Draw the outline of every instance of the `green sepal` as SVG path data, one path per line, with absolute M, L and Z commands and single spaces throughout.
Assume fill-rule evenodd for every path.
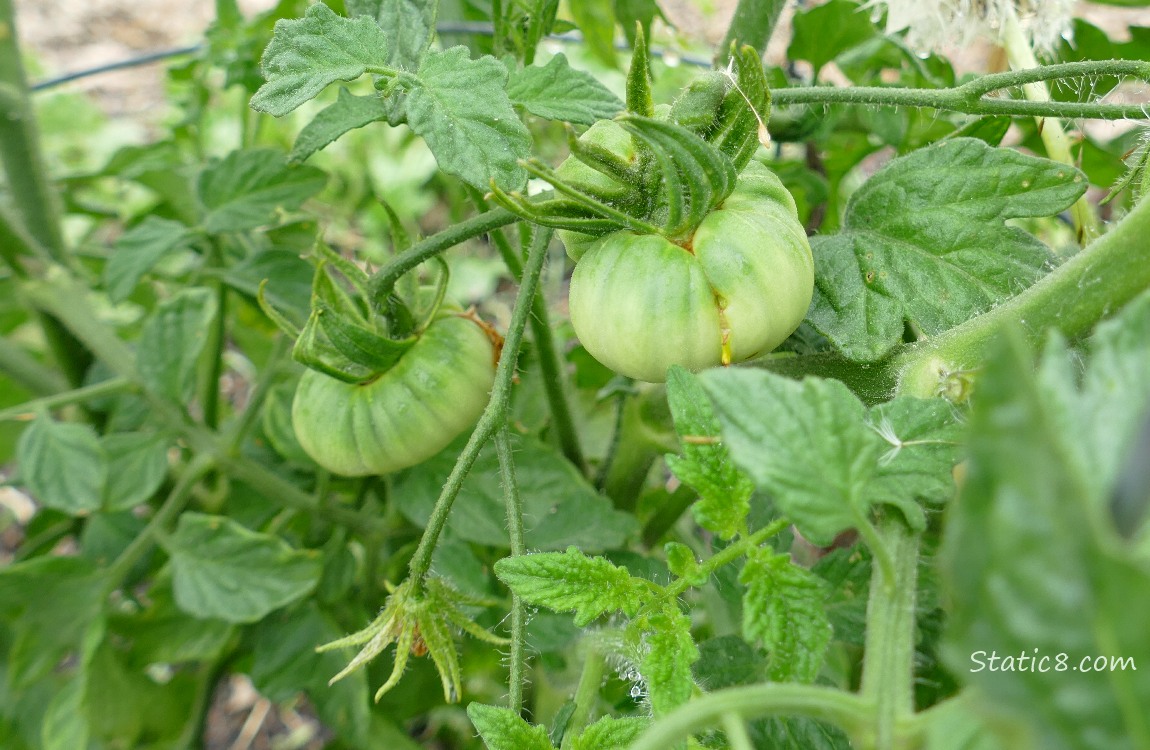
M 595 197 L 608 201 L 620 201 L 635 196 L 636 192 L 633 186 L 641 181 L 641 173 L 636 164 L 611 150 L 601 145 L 579 139 L 573 128 L 567 126 L 566 130 L 569 149 L 572 155 L 585 164 L 611 178 L 619 184 L 616 189 L 594 193 Z
M 771 99 L 766 77 L 759 53 L 751 46 L 745 45 L 736 51 L 732 50 L 731 59 L 734 71 L 725 73 L 730 79 L 731 84 L 720 106 L 714 129 L 707 137 L 708 141 L 729 158 L 739 173 L 748 164 L 761 142 L 766 141 Z
M 737 172 L 731 160 L 698 136 L 683 128 L 668 122 L 632 115 L 623 115 L 618 121 L 637 141 L 641 141 L 651 149 L 663 172 L 663 185 L 667 208 L 667 214 L 662 233 L 673 239 L 687 239 L 707 214 L 734 190 Z
M 591 215 L 585 205 L 574 201 L 563 199 L 554 199 L 539 201 L 532 201 L 518 192 L 507 193 L 492 184 L 492 198 L 498 204 L 529 222 L 540 225 L 592 234 L 602 234 L 622 228 L 619 222 Z
M 268 283 L 268 279 L 263 279 L 259 285 L 256 296 L 258 305 L 268 318 L 284 333 L 293 338 L 297 338 L 300 334 L 300 329 L 285 316 L 276 309 L 266 298 L 266 287 Z
M 654 117 L 654 105 L 652 93 L 650 61 L 647 39 L 640 24 L 637 27 L 631 63 L 626 82 L 626 106 L 628 112 L 645 117 Z
M 334 251 L 323 242 L 317 242 L 314 248 L 314 252 L 320 260 L 320 266 L 324 263 L 340 272 L 362 301 L 368 299 L 368 292 L 369 278 L 366 271 Z
M 431 285 L 416 285 L 414 293 L 409 299 L 408 304 L 415 326 L 415 331 L 423 331 L 437 315 L 445 298 L 450 275 L 450 268 L 442 256 L 434 256 L 429 260 L 437 272 Z M 393 330 L 393 335 L 398 332 Z
M 724 72 L 711 71 L 691 82 L 673 102 L 668 118 L 671 122 L 706 138 L 715 127 L 721 107 L 731 87 L 731 81 Z
M 338 380 L 350 383 L 361 383 L 372 379 L 375 374 L 371 369 L 352 361 L 338 351 L 323 332 L 321 321 L 324 311 L 314 306 L 307 322 L 298 337 L 292 351 L 293 358 L 301 364 Z M 333 314 L 328 310 L 327 315 Z
M 320 330 L 338 353 L 354 364 L 368 369 L 375 377 L 392 368 L 416 341 L 414 336 L 398 340 L 384 336 L 364 326 L 348 320 L 331 310 L 325 310 L 321 303 L 313 312 L 313 317 L 318 321 Z
M 317 265 L 313 280 L 311 304 L 313 313 L 320 306 L 342 316 L 349 317 L 366 325 L 369 321 L 368 314 L 363 296 L 355 297 L 337 283 L 328 270 L 330 262 L 327 258 L 322 258 Z

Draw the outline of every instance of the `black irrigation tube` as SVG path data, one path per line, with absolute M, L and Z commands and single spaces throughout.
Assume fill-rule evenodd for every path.
M 75 71 L 39 81 L 29 86 L 32 92 L 45 91 L 70 82 L 110 72 L 137 67 L 177 57 L 199 53 L 206 48 L 204 44 L 196 44 L 187 46 L 155 51 L 131 58 Z M 437 26 L 437 32 L 441 35 L 478 35 L 489 36 L 494 34 L 492 25 L 481 23 L 447 23 Z M 662 58 L 674 56 L 683 64 L 699 67 L 711 67 L 712 61 L 689 55 L 681 55 L 663 50 L 651 50 L 652 57 Z M 583 42 L 583 36 L 575 31 L 563 34 L 549 35 L 547 39 L 567 44 L 578 44 Z M 630 50 L 628 45 L 621 43 L 616 46 L 621 51 Z

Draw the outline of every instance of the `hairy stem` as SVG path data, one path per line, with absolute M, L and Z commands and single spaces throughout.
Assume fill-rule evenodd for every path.
M 391 291 L 399 278 L 429 259 L 467 240 L 519 221 L 519 217 L 503 208 L 495 208 L 454 225 L 415 244 L 379 269 L 370 279 L 369 288 L 371 299 L 378 303 L 382 302 Z
M 0 335 L 0 372 L 22 387 L 34 394 L 48 396 L 68 389 L 68 382 L 55 370 L 44 365 L 22 348 Z
M 587 649 L 581 674 L 574 698 L 574 707 L 564 731 L 561 750 L 570 750 L 575 739 L 588 724 L 598 701 L 598 696 L 602 683 L 605 666 L 604 656 L 591 639 L 586 639 L 586 649 Z
M 745 722 L 742 717 L 735 713 L 727 713 L 722 716 L 722 725 L 725 732 L 730 750 L 754 750 L 754 745 L 746 728 Z
M 508 331 L 497 367 L 495 382 L 490 399 L 467 444 L 460 454 L 434 507 L 426 528 L 409 566 L 409 574 L 413 582 L 413 593 L 419 594 L 430 567 L 434 551 L 463 482 L 488 439 L 506 423 L 508 405 L 519 351 L 542 269 L 552 234 L 552 230 L 540 227 L 531 245 Z
M 983 76 L 960 86 L 940 89 L 882 87 L 857 87 L 841 88 L 825 86 L 782 88 L 772 90 L 772 105 L 819 104 L 837 104 L 920 107 L 978 115 L 997 115 L 1118 120 L 1147 118 L 1148 104 L 1107 104 L 1084 102 L 1047 102 L 984 97 L 987 93 L 1047 80 L 1105 75 L 1150 78 L 1150 64 L 1136 61 L 1111 60 L 1067 63 Z
M 761 683 L 755 685 L 718 690 L 694 699 L 659 719 L 631 746 L 628 750 L 664 750 L 685 737 L 717 724 L 728 716 L 738 716 L 744 721 L 771 716 L 801 716 L 831 723 L 855 736 L 870 720 L 870 708 L 856 696 L 840 690 L 826 687 L 791 683 Z
M 523 525 L 523 506 L 516 478 L 508 427 L 504 425 L 495 432 L 494 441 L 497 452 L 505 501 L 511 557 L 526 554 Z M 511 614 L 511 641 L 509 659 L 509 690 L 508 707 L 517 713 L 522 712 L 526 665 L 526 651 L 525 638 L 526 616 L 525 605 L 518 595 L 513 592 Z
M 895 746 L 895 738 L 899 725 L 914 714 L 913 685 L 913 666 L 915 643 L 915 614 L 919 539 L 897 514 L 890 514 L 880 522 L 878 532 L 883 548 L 889 551 L 893 570 L 877 564 L 873 569 L 867 613 L 865 653 L 860 697 L 870 708 L 871 725 L 866 735 L 868 740 L 864 745 L 881 750 Z

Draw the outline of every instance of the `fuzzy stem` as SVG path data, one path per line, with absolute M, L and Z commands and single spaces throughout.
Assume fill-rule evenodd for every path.
M 596 705 L 605 667 L 604 657 L 594 643 L 588 640 L 586 647 L 587 651 L 579 681 L 574 698 L 574 709 L 570 716 L 564 731 L 561 750 L 570 750 L 575 739 L 588 724 Z
M 893 562 L 891 570 L 876 564 L 873 569 L 866 621 L 866 642 L 860 698 L 870 707 L 873 734 L 868 745 L 879 750 L 894 747 L 896 733 L 900 725 L 914 713 L 913 688 L 913 666 L 915 646 L 915 606 L 919 539 L 895 513 L 880 521 L 878 533 Z
M 984 98 L 985 94 L 1038 81 L 1106 75 L 1115 76 L 1133 76 L 1150 80 L 1150 64 L 1136 61 L 1109 60 L 1068 63 L 983 76 L 956 87 L 936 89 L 883 87 L 848 87 L 814 86 L 773 89 L 772 105 L 832 104 L 922 107 L 968 114 L 1073 118 L 1116 120 L 1128 119 L 1141 120 L 1147 118 L 1148 104 L 1102 104 L 1082 102 L 1031 101 L 1000 98 Z
M 1012 6 L 1008 3 L 1002 29 L 1002 43 L 1011 66 L 1014 70 L 1039 68 L 1039 64 L 1030 43 L 1024 35 Z M 1037 117 L 1036 122 L 1050 159 L 1075 167 L 1075 160 L 1071 152 L 1071 143 L 1059 119 Z M 1097 213 L 1085 194 L 1070 208 L 1079 243 L 1084 244 L 1094 240 L 1101 234 Z M 1023 84 L 1022 88 L 1027 100 L 1039 102 L 1051 102 L 1050 93 L 1044 80 Z
M 470 438 L 457 460 L 436 503 L 409 567 L 413 595 L 419 595 L 431 565 L 433 554 L 454 502 L 466 477 L 486 442 L 496 431 L 505 425 L 510 394 L 519 351 L 544 262 L 553 231 L 540 227 L 530 249 L 509 327 L 497 368 L 494 386 L 489 401 Z M 508 223 L 515 218 L 508 212 Z
M 801 716 L 831 723 L 855 736 L 871 720 L 869 707 L 855 695 L 834 688 L 790 683 L 762 683 L 749 686 L 718 690 L 694 699 L 656 721 L 628 750 L 664 750 L 685 737 L 714 725 L 727 715 L 740 716 L 744 721 L 770 716 Z
M 506 424 L 495 432 L 494 441 L 497 452 L 504 494 L 509 535 L 511 557 L 526 554 L 523 525 L 523 505 L 517 482 L 508 429 Z M 509 689 L 508 708 L 517 713 L 522 712 L 526 665 L 526 647 L 525 640 L 526 612 L 524 603 L 518 595 L 513 592 L 511 614 L 511 641 L 509 659 Z

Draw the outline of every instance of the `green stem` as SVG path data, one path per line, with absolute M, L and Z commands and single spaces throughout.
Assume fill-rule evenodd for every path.
M 13 4 L 12 0 L 0 0 L 0 84 L 4 95 L 0 99 L 0 154 L 8 180 L 8 194 L 29 233 L 60 263 L 68 263 L 57 207 L 57 199 L 51 185 L 41 151 L 38 130 L 20 54 Z
M 200 398 L 204 424 L 210 429 L 214 430 L 218 427 L 220 414 L 220 380 L 223 370 L 223 356 L 226 340 L 228 291 L 226 286 L 222 281 L 216 280 L 210 283 L 215 287 L 217 306 L 214 318 L 208 332 L 208 339 L 205 343 L 207 365 L 201 385 Z M 211 252 L 213 263 L 217 260 L 220 250 L 214 246 Z
M 551 325 L 544 295 L 540 292 L 532 299 L 532 314 L 529 321 L 538 356 L 543 385 L 559 446 L 566 458 L 586 475 L 587 469 L 585 459 L 566 393 L 566 375 L 562 366 Z M 502 231 L 494 230 L 489 235 L 497 248 L 506 266 L 516 280 L 521 281 L 523 270 L 521 256 L 512 246 Z M 474 200 L 481 209 L 485 211 L 489 208 L 482 196 L 474 195 Z
M 0 372 L 6 375 L 19 385 L 32 393 L 47 396 L 68 389 L 68 383 L 58 372 L 45 366 L 22 348 L 18 346 L 5 337 L 0 336 Z
M 434 507 L 426 528 L 409 566 L 409 574 L 413 582 L 413 594 L 419 593 L 430 568 L 433 554 L 454 502 L 467 475 L 487 440 L 506 423 L 507 409 L 519 351 L 530 312 L 552 233 L 549 229 L 539 228 L 530 250 L 507 334 L 497 368 L 494 386 L 488 403 L 464 449 L 460 454 Z
M 746 44 L 751 46 L 762 56 L 765 51 L 787 0 L 739 0 L 725 36 L 716 56 L 716 67 L 725 67 L 730 57 L 732 43 Z
M 864 745 L 883 750 L 894 747 L 897 728 L 914 714 L 913 667 L 915 644 L 915 614 L 919 539 L 897 514 L 890 514 L 881 521 L 878 531 L 883 548 L 887 549 L 893 561 L 893 571 L 887 571 L 884 566 L 876 565 L 873 570 L 868 603 L 864 662 L 860 697 L 870 708 L 871 725 Z
M 743 718 L 735 713 L 728 713 L 723 715 L 721 720 L 730 750 L 755 750 L 754 745 L 749 735 Z
M 497 453 L 505 501 L 511 557 L 519 556 L 526 553 L 523 524 L 523 505 L 517 482 L 508 429 L 505 425 L 496 431 L 494 441 Z M 519 714 L 523 708 L 523 690 L 525 682 L 526 660 L 525 632 L 526 614 L 524 603 L 519 596 L 513 593 L 511 613 L 511 639 L 509 661 L 509 689 L 508 708 Z
M 243 411 L 239 416 L 232 428 L 227 431 L 224 442 L 229 453 L 237 453 L 248 433 L 254 425 L 278 375 L 280 365 L 292 345 L 285 336 L 278 336 L 272 350 L 265 363 L 254 386 L 251 390 Z
M 376 301 L 382 301 L 390 293 L 398 279 L 427 260 L 467 240 L 519 221 L 519 217 L 502 208 L 496 208 L 473 217 L 426 238 L 412 246 L 379 269 L 372 277 L 369 283 L 370 297 Z
M 22 421 L 32 418 L 39 410 L 50 410 L 98 398 L 121 393 L 132 389 L 132 384 L 126 379 L 117 377 L 96 384 L 53 394 L 29 401 L 19 405 L 0 410 L 0 422 L 9 421 Z
M 200 480 L 212 467 L 213 463 L 210 457 L 198 456 L 184 471 L 173 489 L 144 529 L 139 533 L 110 566 L 107 572 L 107 593 L 110 593 L 120 586 L 136 564 L 151 548 L 159 535 L 165 532 L 183 510 L 192 495 L 192 491 Z
M 661 447 L 650 439 L 649 432 L 643 421 L 640 398 L 628 398 L 623 408 L 622 419 L 612 441 L 609 454 L 605 458 L 607 468 L 603 475 L 602 488 L 618 509 L 629 512 L 635 509 L 649 472 L 657 457 L 663 452 Z
M 772 105 L 821 104 L 836 104 L 921 107 L 977 115 L 998 115 L 1118 120 L 1123 119 L 1143 120 L 1147 117 L 1146 104 L 1097 104 L 1085 102 L 1049 102 L 994 98 L 983 98 L 985 94 L 1016 86 L 1055 79 L 1104 75 L 1150 77 L 1150 64 L 1136 61 L 1111 60 L 1068 63 L 984 76 L 957 87 L 937 89 L 881 87 L 856 87 L 842 88 L 823 86 L 772 89 Z
M 1017 70 L 1033 70 L 1040 67 L 1030 43 L 1021 28 L 1012 6 L 1007 5 L 1002 26 L 1002 43 L 1011 67 Z M 1060 121 L 1056 118 L 1036 118 L 1040 135 L 1050 159 L 1075 167 L 1075 160 L 1071 152 L 1071 143 Z M 1097 238 L 1101 233 L 1097 212 L 1087 196 L 1083 194 L 1070 209 L 1079 243 L 1085 244 Z M 1051 98 L 1045 80 L 1022 84 L 1023 92 L 1028 101 L 1049 102 Z
M 775 536 L 788 527 L 790 523 L 785 519 L 778 519 L 759 530 L 732 543 L 699 565 L 699 576 L 708 578 L 720 568 L 742 557 L 771 537 Z M 664 596 L 668 598 L 678 597 L 693 586 L 688 578 L 681 578 L 664 588 Z
M 570 750 L 575 739 L 588 724 L 598 701 L 598 696 L 602 683 L 605 666 L 604 656 L 591 639 L 586 639 L 587 650 L 580 678 L 574 698 L 574 709 L 569 718 L 564 731 L 561 750 Z
M 871 721 L 870 708 L 856 696 L 841 690 L 819 686 L 790 683 L 762 683 L 749 686 L 723 689 L 696 698 L 656 721 L 628 750 L 664 750 L 685 737 L 712 726 L 728 715 L 740 716 L 744 721 L 770 716 L 802 716 L 836 725 L 854 736 Z
M 898 379 L 900 393 L 928 397 L 946 392 L 956 375 L 979 367 L 989 344 L 1005 326 L 1020 326 L 1031 341 L 1038 341 L 1051 327 L 1072 338 L 1085 334 L 1095 323 L 1150 287 L 1150 246 L 1145 239 L 1150 236 L 1150 201 L 1141 201 L 1107 233 L 1020 294 L 979 316 L 936 337 L 908 347 L 893 358 L 889 366 Z

